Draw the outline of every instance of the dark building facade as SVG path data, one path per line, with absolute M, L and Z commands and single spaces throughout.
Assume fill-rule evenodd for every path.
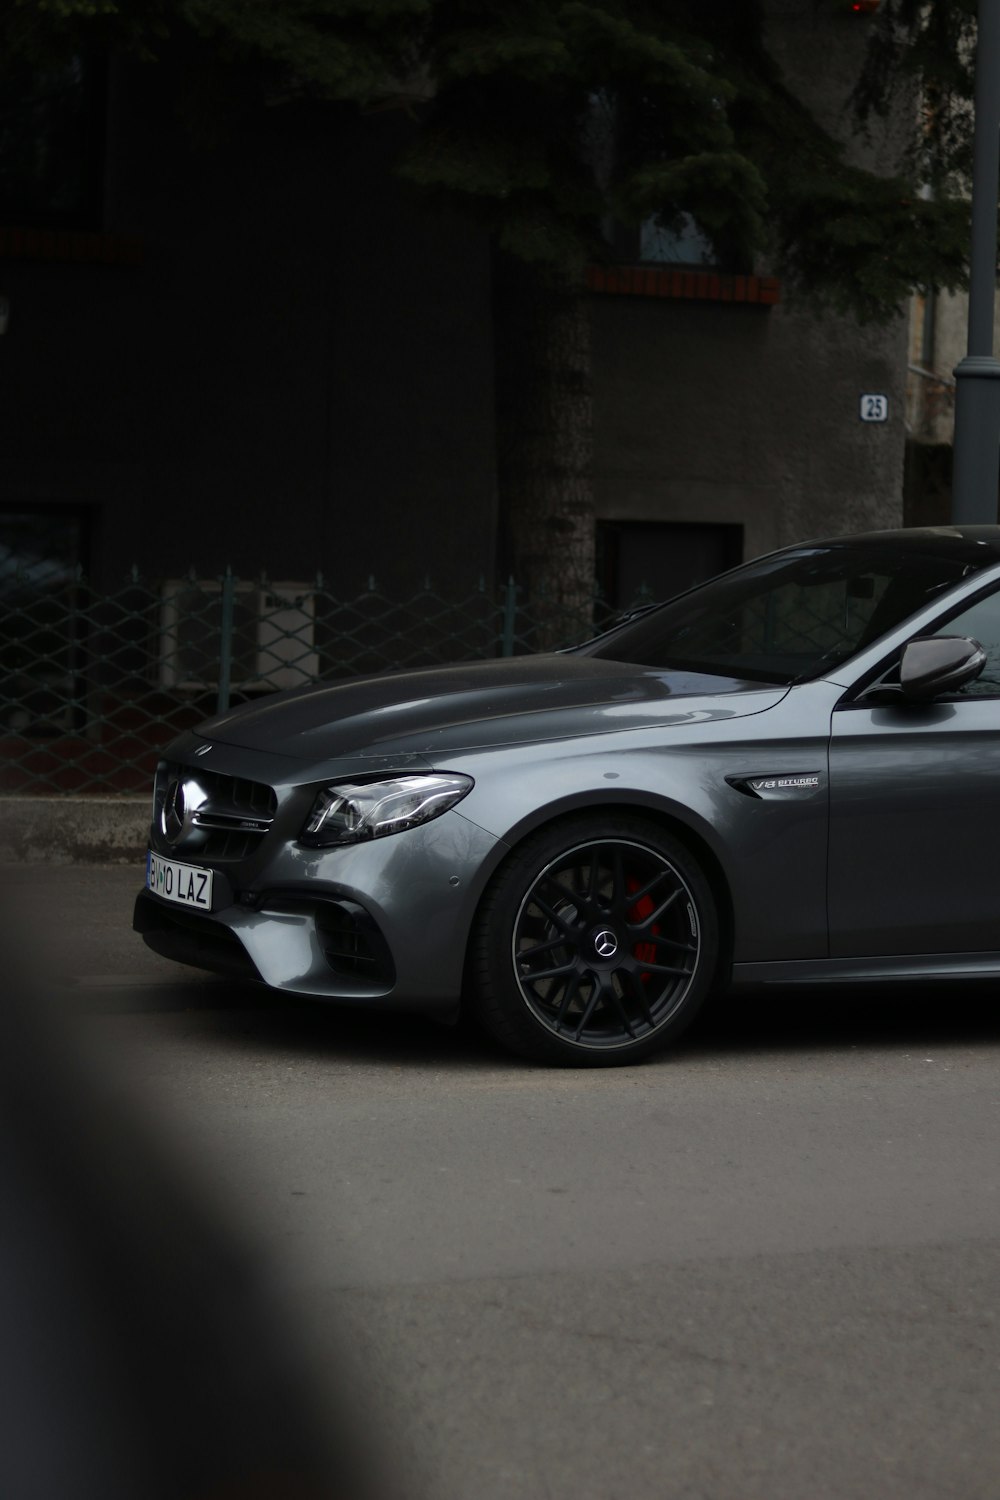
M 306 582 L 319 571 L 339 591 L 360 593 L 373 575 L 388 593 L 415 588 L 427 574 L 444 593 L 494 581 L 497 526 L 490 252 L 484 234 L 422 205 L 391 171 L 409 122 L 401 110 L 369 113 L 278 99 L 266 108 L 211 97 L 196 66 L 119 62 L 89 83 L 76 127 L 54 137 L 50 164 L 79 155 L 75 168 L 54 172 L 56 199 L 18 200 L 16 184 L 0 175 L 0 292 L 9 311 L 0 344 L 0 547 L 25 566 L 53 556 L 79 563 L 98 587 L 113 588 L 134 564 L 148 577 L 216 577 L 227 564 L 239 575 Z M 757 276 L 721 276 L 694 238 L 689 244 L 636 244 L 634 263 L 592 275 L 599 583 L 614 601 L 643 583 L 656 595 L 797 537 L 895 523 L 901 518 L 905 325 L 870 331 L 794 304 L 764 266 Z M 772 38 L 792 83 L 836 127 L 864 42 L 864 27 L 847 17 L 771 0 Z M 887 419 L 870 425 L 859 420 L 861 396 L 883 396 Z M 823 79 L 810 67 L 821 48 Z
M 164 577 L 194 568 L 210 577 L 228 563 L 239 573 L 308 579 L 319 569 L 340 585 L 361 590 L 372 570 L 391 588 L 430 566 L 441 576 L 490 572 L 495 521 L 488 246 L 464 226 L 421 210 L 392 175 L 389 165 L 406 121 L 392 112 L 368 117 L 292 104 L 219 122 L 214 140 L 179 116 L 183 75 L 166 65 L 114 67 L 107 86 L 107 138 L 101 223 L 53 227 L 13 224 L 0 229 L 0 274 L 10 320 L 0 344 L 3 507 L 75 535 L 81 563 L 103 587 L 135 565 Z

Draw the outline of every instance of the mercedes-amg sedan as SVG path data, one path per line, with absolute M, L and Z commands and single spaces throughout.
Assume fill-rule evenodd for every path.
M 154 950 L 207 969 L 244 974 L 276 989 L 362 1007 L 412 1008 L 452 1015 L 467 1006 L 503 1045 L 532 1060 L 583 1065 L 627 1064 L 677 1038 L 713 987 L 1000 974 L 1000 527 L 887 532 L 801 544 L 753 561 L 670 600 L 569 651 L 330 682 L 276 694 L 208 720 L 170 745 L 157 769 L 145 886 L 136 901 L 135 926 Z

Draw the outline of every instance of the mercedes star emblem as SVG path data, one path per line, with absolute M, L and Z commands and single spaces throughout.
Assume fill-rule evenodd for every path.
M 195 816 L 206 800 L 206 793 L 192 780 L 185 781 L 174 777 L 168 784 L 159 820 L 161 832 L 172 847 L 181 844 L 195 827 Z
M 596 953 L 602 958 L 611 958 L 617 950 L 618 942 L 614 933 L 609 930 L 603 930 L 596 935 L 594 942 Z

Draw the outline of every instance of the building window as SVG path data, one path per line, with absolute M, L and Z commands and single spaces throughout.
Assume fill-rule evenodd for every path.
M 651 215 L 638 225 L 625 225 L 615 217 L 607 216 L 601 220 L 601 233 L 612 259 L 623 264 L 664 264 L 691 267 L 722 267 L 723 262 L 712 241 L 691 214 L 678 209 L 676 213 L 667 216 Z M 619 128 L 618 108 L 613 96 L 601 89 L 590 95 L 583 137 L 584 150 L 598 187 L 605 196 L 610 196 L 614 177 Z
M 79 608 L 79 572 L 86 559 L 86 517 L 81 512 L 57 507 L 0 509 L 0 721 L 0 733 L 34 736 L 56 736 L 73 731 L 80 722 L 80 678 L 85 640 L 85 624 Z
M 9 227 L 86 230 L 100 230 L 102 217 L 106 86 L 106 71 L 103 63 L 76 55 L 65 62 L 30 71 L 24 64 L 0 64 L 0 224 Z
M 611 260 L 626 266 L 638 264 L 681 267 L 690 269 L 709 268 L 723 268 L 723 258 L 717 253 L 713 244 L 691 215 L 685 213 L 669 224 L 652 215 L 638 226 L 628 226 L 607 218 L 602 224 L 602 232 Z
M 638 231 L 638 260 L 643 263 L 672 264 L 687 266 L 717 266 L 720 260 L 711 241 L 690 214 L 682 214 L 674 225 L 666 225 L 652 217 L 643 222 Z

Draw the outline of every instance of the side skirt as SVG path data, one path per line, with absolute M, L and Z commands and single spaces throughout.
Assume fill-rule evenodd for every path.
M 805 985 L 889 981 L 909 981 L 1000 977 L 1000 952 L 976 953 L 932 954 L 897 956 L 801 960 L 777 962 L 735 963 L 732 969 L 731 983 L 734 988 L 753 985 Z

